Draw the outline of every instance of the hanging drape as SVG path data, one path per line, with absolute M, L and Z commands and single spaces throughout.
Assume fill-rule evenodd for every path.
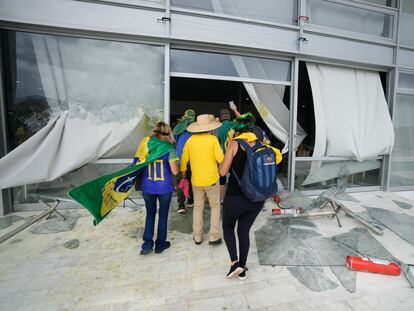
M 307 67 L 313 96 L 316 132 L 313 157 L 343 157 L 363 162 L 347 162 L 346 171 L 351 174 L 379 168 L 381 164 L 377 161 L 363 161 L 391 153 L 394 143 L 394 132 L 379 74 L 371 71 L 318 64 L 307 63 Z M 344 172 L 331 165 L 325 165 L 320 161 L 313 161 L 310 173 L 302 185 L 310 184 L 324 180 L 321 176 L 337 177 Z
M 339 157 L 346 157 L 360 161 L 381 155 L 389 154 L 394 144 L 394 132 L 379 74 L 371 71 L 318 64 L 307 63 L 307 67 L 313 95 L 316 128 L 314 156 Z
M 0 188 L 4 188 L 27 184 L 53 180 L 68 172 L 101 158 L 127 158 L 132 157 L 139 141 L 148 131 L 151 126 L 163 118 L 163 48 L 144 45 L 31 34 L 27 34 L 33 42 L 33 49 L 42 85 L 50 110 L 51 119 L 45 127 L 0 160 Z
M 243 83 L 251 99 L 263 120 L 271 132 L 281 141 L 285 143 L 284 152 L 288 152 L 289 126 L 289 110 L 282 101 L 285 90 L 285 86 L 281 85 L 262 84 L 254 83 Z M 240 76 L 249 76 L 249 69 L 246 65 L 242 57 L 232 55 L 231 58 L 236 69 Z M 301 143 L 306 136 L 306 133 L 298 123 L 297 126 L 297 134 L 296 147 Z M 252 59 L 251 62 L 254 62 L 254 70 L 260 71 L 266 76 L 266 72 L 259 61 Z

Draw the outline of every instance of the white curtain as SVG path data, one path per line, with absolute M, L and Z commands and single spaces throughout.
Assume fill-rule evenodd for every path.
M 267 126 L 276 137 L 286 145 L 283 149 L 284 153 L 288 151 L 289 125 L 289 110 L 282 101 L 286 87 L 282 85 L 277 85 L 250 83 L 243 83 L 257 110 Z M 233 56 L 232 54 L 231 59 L 236 69 L 240 76 L 249 77 L 249 70 L 241 56 Z M 299 146 L 307 134 L 299 124 L 297 124 L 297 134 L 296 147 Z M 262 72 L 264 76 L 266 76 L 266 72 L 262 66 L 261 62 L 257 60 L 251 60 L 254 64 L 254 70 Z
M 27 184 L 54 180 L 68 172 L 100 158 L 132 158 L 139 141 L 155 123 L 163 119 L 163 48 L 144 45 L 31 34 L 24 34 L 32 41 L 43 90 L 50 108 L 51 119 L 45 127 L 0 160 L 0 188 L 4 188 Z
M 119 147 L 125 138 L 131 135 L 137 128 L 144 111 L 123 125 L 115 122 L 103 124 L 96 124 L 96 118 L 90 114 L 85 119 L 73 118 L 69 117 L 66 110 L 56 118 L 52 119 L 47 125 L 21 145 L 0 160 L 0 188 L 5 188 L 28 184 L 54 180 L 68 172 L 80 167 L 101 157 L 106 153 Z
M 315 119 L 315 142 L 313 157 L 344 157 L 363 162 L 347 162 L 346 170 L 351 174 L 379 168 L 377 161 L 365 161 L 381 155 L 389 154 L 392 150 L 394 143 L 394 132 L 379 74 L 375 72 L 320 64 L 307 63 L 307 67 L 313 96 Z M 322 165 L 322 161 L 314 161 L 309 174 L 302 185 L 306 185 L 321 181 L 321 176 L 338 177 L 340 173 L 337 166 Z
M 314 157 L 320 156 L 333 157 L 346 157 L 360 161 L 382 155 L 389 154 L 392 150 L 394 143 L 394 132 L 379 74 L 371 71 L 347 68 L 327 65 L 307 63 L 307 67 L 313 95 L 316 127 Z

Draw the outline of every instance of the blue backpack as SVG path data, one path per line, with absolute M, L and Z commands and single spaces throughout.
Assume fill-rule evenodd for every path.
M 268 198 L 276 194 L 278 189 L 277 184 L 277 175 L 276 156 L 273 150 L 257 141 L 256 142 L 255 146 L 251 147 L 244 139 L 237 139 L 237 142 L 245 149 L 247 156 L 242 177 L 238 177 L 233 168 L 232 171 L 245 197 L 252 202 L 259 202 L 264 201 Z

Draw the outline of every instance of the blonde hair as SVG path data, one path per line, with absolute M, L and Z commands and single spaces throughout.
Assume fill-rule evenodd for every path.
M 155 137 L 158 139 L 162 141 L 170 141 L 171 133 L 171 129 L 169 125 L 167 123 L 163 122 L 158 122 L 152 130 L 151 129 L 150 135 L 151 137 Z

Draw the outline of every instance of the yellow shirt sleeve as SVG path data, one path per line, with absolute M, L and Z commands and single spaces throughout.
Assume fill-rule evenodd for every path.
M 183 172 L 187 170 L 187 164 L 189 160 L 189 153 L 188 149 L 190 144 L 191 144 L 191 141 L 187 141 L 185 145 L 184 146 L 183 151 L 180 162 L 180 171 Z
M 214 146 L 214 151 L 215 157 L 217 162 L 220 163 L 223 161 L 224 157 L 224 155 L 220 145 L 217 139 L 215 139 Z
M 271 146 L 270 146 L 275 153 L 276 155 L 276 164 L 279 164 L 282 160 L 283 157 L 279 149 L 275 148 Z

